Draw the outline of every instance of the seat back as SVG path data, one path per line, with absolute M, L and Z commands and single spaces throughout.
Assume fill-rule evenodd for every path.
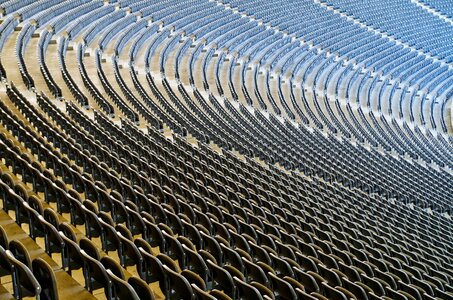
M 169 289 L 167 295 L 169 300 L 191 299 L 195 299 L 195 295 L 190 284 L 184 277 L 179 274 L 175 272 L 165 265 L 164 264 L 163 269 L 167 276 L 168 284 Z
M 113 284 L 113 291 L 115 296 L 117 300 L 140 300 L 140 298 L 137 294 L 136 292 L 128 282 L 122 279 L 117 276 L 109 269 L 106 270 L 106 271 L 109 277 Z
M 129 285 L 134 289 L 140 299 L 145 299 L 154 300 L 155 298 L 154 293 L 146 282 L 138 277 L 133 276 L 128 279 L 128 281 Z
M 263 298 L 259 291 L 256 288 L 249 284 L 243 281 L 236 277 L 233 277 L 234 281 L 236 285 L 238 293 L 238 297 L 235 299 L 246 300 L 262 300 Z
M 32 263 L 32 268 L 34 276 L 41 286 L 42 290 L 41 293 L 41 297 L 45 299 L 52 300 L 57 300 L 59 299 L 57 287 L 56 282 L 55 275 L 50 265 L 41 258 L 37 257 L 39 258 L 34 259 Z
M 14 296 L 18 299 L 22 299 L 22 297 L 31 296 L 36 296 L 38 299 L 41 292 L 41 287 L 39 283 L 33 274 L 28 266 L 15 258 L 13 254 L 10 250 L 6 250 L 6 255 L 12 267 L 13 290 Z

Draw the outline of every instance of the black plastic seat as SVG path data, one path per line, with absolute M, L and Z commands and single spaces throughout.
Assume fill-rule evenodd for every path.
M 58 288 L 56 282 L 55 275 L 50 265 L 41 258 L 35 258 L 32 263 L 32 267 L 33 273 L 36 279 L 39 283 L 41 287 L 41 291 L 40 298 L 44 300 L 44 299 L 49 300 L 59 300 L 58 292 Z
M 122 300 L 140 300 L 140 298 L 134 289 L 128 282 L 121 278 L 117 276 L 109 269 L 106 270 L 106 271 L 113 285 L 113 294 L 115 298 L 113 299 Z
M 289 300 L 293 299 L 297 299 L 297 296 L 292 286 L 287 282 L 276 275 L 272 273 L 268 273 L 269 280 L 271 281 L 272 289 L 274 293 L 275 299 Z
M 9 244 L 9 249 L 14 257 L 16 259 L 23 263 L 30 269 L 31 269 L 31 261 L 30 254 L 27 249 L 20 241 L 16 240 L 12 240 Z
M 148 283 L 158 282 L 161 290 L 165 294 L 168 290 L 168 284 L 165 272 L 164 273 L 162 262 L 156 257 L 149 253 L 143 250 L 143 248 L 138 248 L 143 258 L 144 262 L 144 271 L 142 275 L 142 279 Z
M 134 289 L 139 298 L 139 299 L 143 299 L 154 300 L 155 298 L 153 291 L 151 289 L 147 283 L 143 280 L 137 277 L 133 276 L 131 276 L 128 280 L 129 285 Z
M 13 294 L 16 299 L 22 299 L 23 297 L 27 297 L 34 296 L 39 299 L 40 294 L 42 289 L 39 283 L 28 266 L 15 258 L 13 254 L 10 250 L 6 250 L 6 256 L 11 265 L 12 274 L 13 282 Z
M 113 299 L 113 284 L 104 267 L 99 261 L 88 254 L 83 250 L 81 250 L 81 254 L 83 258 L 85 265 L 84 269 L 85 281 L 85 285 L 88 291 L 92 293 L 95 289 L 96 290 L 100 288 L 104 288 L 105 296 L 106 294 L 107 299 Z
M 121 266 L 116 260 L 111 257 L 107 256 L 103 256 L 100 261 L 103 266 L 104 266 L 106 270 L 109 270 L 119 278 L 124 280 L 125 279 L 124 270 Z
M 143 267 L 143 258 L 139 250 L 135 244 L 130 240 L 126 238 L 120 233 L 117 234 L 120 240 L 120 246 L 118 250 L 118 255 L 120 259 L 120 262 L 123 267 L 132 266 L 136 266 L 137 271 L 140 276 L 144 272 Z
M 209 293 L 194 284 L 192 284 L 192 289 L 195 294 L 196 299 L 199 300 L 214 300 L 218 299 Z
M 234 283 L 233 279 L 229 272 L 211 261 L 207 259 L 207 264 L 210 269 L 212 276 L 212 283 L 207 285 L 213 289 L 218 289 L 224 291 L 224 293 L 234 299 L 236 296 L 236 287 Z
M 163 268 L 168 280 L 168 288 L 169 288 L 166 299 L 173 300 L 178 300 L 182 299 L 195 300 L 195 295 L 190 284 L 184 277 L 177 273 L 172 270 L 165 265 L 164 264 Z
M 241 280 L 236 277 L 233 278 L 237 288 L 237 292 L 238 294 L 236 299 L 245 300 L 259 300 L 263 299 L 262 295 L 260 293 L 256 288 L 249 284 Z

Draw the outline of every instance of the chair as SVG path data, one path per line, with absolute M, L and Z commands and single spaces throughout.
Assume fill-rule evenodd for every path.
M 85 266 L 84 269 L 85 285 L 88 291 L 92 293 L 95 290 L 103 287 L 107 299 L 113 299 L 113 284 L 104 267 L 100 262 L 88 254 L 82 249 L 80 252 L 83 258 Z
M 0 228 L 0 246 L 7 250 L 8 250 L 9 246 L 9 243 L 7 234 L 5 230 L 1 225 Z
M 256 288 L 249 284 L 244 282 L 236 277 L 232 277 L 236 285 L 238 294 L 236 299 L 245 300 L 262 300 L 263 298 L 259 291 Z
M 196 285 L 204 290 L 206 290 L 206 284 L 202 277 L 197 274 L 194 272 L 186 269 L 181 272 L 181 274 L 191 285 L 195 284 Z
M 31 260 L 30 255 L 27 249 L 26 248 L 20 241 L 16 240 L 12 240 L 9 244 L 9 249 L 15 258 L 23 263 L 30 269 L 31 269 Z
M 118 255 L 120 259 L 120 264 L 124 267 L 131 266 L 135 265 L 138 273 L 141 277 L 143 272 L 144 272 L 143 267 L 143 258 L 140 252 L 135 244 L 130 240 L 126 238 L 120 233 L 117 234 L 120 240 L 120 246 L 118 250 Z
M 98 218 L 100 226 L 101 226 L 101 233 L 100 237 L 101 237 L 102 250 L 106 252 L 107 253 L 110 251 L 117 251 L 119 247 L 120 243 L 120 240 L 114 227 L 106 222 L 103 218 Z
M 297 280 L 305 287 L 305 290 L 309 293 L 315 292 L 319 293 L 320 292 L 320 288 L 316 280 L 309 274 L 303 271 L 296 268 L 294 268 Z
M 117 262 L 117 261 L 112 258 L 108 256 L 103 256 L 100 261 L 103 266 L 104 266 L 106 270 L 109 270 L 119 278 L 124 280 L 125 279 L 124 270 Z
M 181 268 L 184 268 L 185 260 L 186 262 L 185 256 L 185 252 L 181 244 L 177 239 L 172 236 L 171 236 L 164 231 L 163 234 L 164 237 L 166 242 L 165 252 L 168 256 L 174 260 L 177 260 Z
M 142 247 L 145 251 L 151 254 L 155 255 L 153 250 L 152 248 L 147 241 L 142 238 L 138 237 L 133 240 L 135 241 L 133 241 L 137 248 L 138 248 Z
M 325 294 L 329 299 L 348 300 L 348 297 L 339 290 L 335 289 L 337 288 L 332 287 L 326 282 L 322 282 L 322 284 L 324 288 Z
M 183 244 L 182 246 L 186 254 L 186 261 L 185 265 L 187 270 L 193 271 L 201 277 L 205 283 L 207 283 L 210 277 L 210 272 L 208 267 L 204 259 L 198 253 L 193 250 L 188 248 L 187 246 Z
M 175 272 L 165 265 L 163 267 L 164 271 L 167 276 L 169 290 L 168 290 L 166 299 L 173 300 L 187 299 L 188 300 L 196 300 L 195 295 L 190 284 L 184 277 L 179 274 Z
M 73 229 L 69 223 L 64 222 L 59 224 L 59 232 L 62 232 L 66 238 L 67 238 L 77 243 L 77 238 L 76 234 Z
M 44 217 L 40 216 L 39 215 L 38 220 L 43 228 L 44 228 L 45 248 L 47 254 L 51 255 L 54 253 L 61 253 L 64 247 L 64 242 L 57 230 L 53 225 L 45 220 Z
M 162 262 L 150 253 L 146 252 L 143 248 L 138 248 L 143 258 L 144 262 L 144 271 L 142 275 L 143 280 L 148 283 L 159 282 L 160 290 L 165 294 L 168 290 L 168 284 L 165 272 L 164 273 Z
M 16 299 L 21 299 L 24 297 L 35 296 L 39 299 L 41 291 L 41 287 L 39 283 L 33 274 L 28 266 L 15 258 L 13 254 L 10 250 L 6 250 L 6 256 L 11 265 L 13 285 L 13 294 Z
M 226 294 L 235 300 L 236 294 L 236 287 L 234 283 L 233 279 L 229 272 L 211 261 L 207 259 L 207 264 L 210 269 L 212 276 L 212 282 L 210 286 L 208 283 L 208 287 L 211 286 L 211 289 L 217 289 L 222 290 Z
M 56 282 L 55 275 L 50 265 L 41 258 L 37 257 L 39 258 L 34 259 L 32 263 L 32 267 L 33 273 L 36 279 L 39 283 L 41 287 L 41 291 L 40 298 L 44 300 L 44 299 L 49 300 L 59 300 L 58 292 L 58 288 Z
M 131 276 L 128 280 L 129 285 L 134 289 L 140 300 L 141 299 L 153 300 L 155 299 L 153 291 L 151 289 L 147 283 L 143 280 L 137 277 L 133 276 Z
M 211 294 L 202 289 L 195 284 L 191 284 L 192 289 L 194 292 L 197 300 L 213 300 L 220 299 L 215 297 Z
M 80 249 L 86 251 L 84 252 L 97 260 L 100 260 L 101 257 L 100 252 L 97 246 L 90 240 L 84 237 L 82 237 L 79 241 L 79 245 Z
M 268 276 L 271 282 L 272 288 L 273 291 L 276 299 L 289 300 L 293 299 L 297 299 L 297 296 L 291 284 L 280 278 L 276 275 L 272 273 L 268 273 Z
M 317 300 L 319 299 L 315 297 L 298 288 L 296 288 L 295 291 L 298 298 L 298 299 L 303 300 Z
M 0 277 L 6 276 L 7 275 L 11 275 L 12 271 L 11 263 L 9 261 L 6 255 L 6 251 L 1 245 L 0 248 Z
M 115 297 L 115 299 L 120 300 L 140 300 L 140 298 L 137 294 L 135 290 L 133 288 L 128 282 L 117 276 L 109 269 L 106 270 L 106 271 L 113 285 L 113 293 Z

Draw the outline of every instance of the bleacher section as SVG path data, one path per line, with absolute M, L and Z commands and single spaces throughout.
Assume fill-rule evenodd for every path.
M 453 93 L 453 2 L 434 0 L 282 0 L 278 1 L 236 0 L 192 0 L 134 1 L 96 0 L 38 1 L 0 0 L 0 191 L 0 299 L 255 299 L 414 300 L 453 299 L 453 158 L 451 112 Z

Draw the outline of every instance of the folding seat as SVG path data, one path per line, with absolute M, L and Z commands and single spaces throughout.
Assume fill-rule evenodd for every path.
M 118 277 L 122 279 L 125 279 L 124 270 L 118 262 L 112 258 L 108 256 L 105 256 L 100 259 L 101 264 L 103 265 L 106 270 L 109 270 Z
M 218 235 L 225 239 L 226 241 L 230 241 L 231 237 L 230 233 L 229 232 L 230 230 L 234 232 L 231 228 L 228 223 L 222 224 L 219 222 L 213 219 L 211 219 L 211 222 L 213 226 L 213 233 L 214 235 Z M 229 242 L 228 245 L 229 247 Z
M 142 238 L 138 237 L 136 238 L 135 238 L 133 242 L 137 248 L 141 248 L 140 247 L 147 252 L 151 254 L 154 254 L 154 252 L 150 244 L 145 240 Z
M 1 225 L 0 228 L 0 245 L 2 248 L 7 250 L 9 247 L 9 243 L 7 234 L 5 230 Z
M 41 299 L 58 300 L 59 299 L 57 286 L 54 272 L 49 264 L 44 261 L 43 259 L 39 257 L 33 260 L 32 265 L 33 274 L 36 279 L 41 287 L 41 291 L 40 296 Z
M 253 262 L 261 261 L 269 265 L 272 262 L 267 250 L 254 243 L 249 241 L 250 242 L 248 242 L 252 250 L 252 254 Z
M 202 243 L 202 237 L 198 229 L 193 225 L 184 220 L 181 220 L 182 223 L 184 227 L 184 231 L 187 238 L 193 243 L 196 248 L 197 249 L 201 249 Z
M 222 249 L 216 239 L 208 235 L 203 232 L 200 232 L 201 235 L 203 239 L 203 246 L 202 248 L 213 256 L 218 264 L 221 265 L 223 264 L 223 254 Z
M 233 248 L 241 249 L 248 253 L 251 253 L 251 249 L 249 244 L 247 240 L 249 240 L 252 238 L 244 234 L 239 234 L 234 231 L 230 229 L 228 229 L 229 232 L 232 238 L 231 246 L 235 247 Z
M 210 271 L 207 266 L 204 259 L 198 253 L 193 250 L 188 248 L 186 245 L 182 245 L 183 248 L 186 254 L 186 260 L 185 265 L 186 269 L 194 272 L 200 276 L 204 282 L 208 282 L 208 281 L 210 277 Z
M 153 247 L 158 247 L 162 252 L 165 247 L 165 240 L 163 236 L 162 231 L 154 222 L 154 220 L 152 216 L 146 213 L 142 212 L 142 214 L 143 220 L 146 226 L 147 226 L 148 238 L 147 242 Z
M 409 294 L 417 300 L 423 300 L 421 291 L 411 284 L 407 284 L 403 282 L 399 282 L 399 284 L 400 290 L 405 292 Z
M 324 282 L 321 284 L 323 284 L 325 292 L 325 295 L 330 299 L 335 299 L 348 300 L 347 296 L 342 292 L 339 290 L 335 288 L 330 286 L 328 283 Z
M 223 298 L 213 296 L 213 295 L 202 289 L 196 285 L 195 284 L 191 284 L 191 286 L 197 300 L 210 300 L 221 299 Z M 230 299 L 229 297 L 224 294 L 222 295 L 224 295 Z M 219 293 L 221 293 L 220 291 Z M 225 299 L 224 297 L 223 299 Z
M 286 281 L 271 273 L 267 273 L 270 280 L 272 286 L 272 290 L 276 299 L 287 299 L 285 300 L 297 299 L 297 296 L 292 286 Z
M 299 268 L 303 271 L 312 271 L 317 273 L 318 271 L 318 263 L 320 263 L 320 260 L 310 256 L 306 256 L 298 252 L 296 252 L 297 258 L 296 257 L 298 264 L 299 262 Z
M 397 291 L 387 287 L 386 292 L 388 293 L 386 293 L 390 299 L 401 300 L 414 300 L 416 299 L 409 294 L 403 291 Z M 370 297 L 369 297 L 370 299 L 372 298 Z M 368 294 L 371 295 L 373 294 Z
M 351 293 L 355 295 L 356 299 L 360 299 L 367 300 L 368 298 L 367 293 L 363 288 L 363 287 L 345 278 L 343 278 L 343 284 L 344 288 L 351 292 Z
M 305 287 L 305 291 L 309 293 L 315 292 L 319 293 L 320 292 L 320 288 L 317 281 L 315 279 L 311 274 L 316 274 L 309 271 L 310 273 L 299 270 L 295 268 L 296 279 Z
M 99 215 L 98 221 L 101 227 L 101 231 L 100 238 L 101 238 L 102 250 L 106 252 L 107 253 L 110 251 L 117 251 L 120 243 L 119 237 L 118 237 L 116 229 L 111 225 L 113 225 L 113 221 L 109 215 L 103 212 L 102 211 Z
M 13 282 L 13 294 L 16 299 L 21 299 L 24 297 L 37 296 L 35 297 L 39 299 L 42 289 L 39 283 L 31 271 L 29 266 L 28 266 L 19 260 L 15 258 L 13 254 L 10 250 L 6 250 L 5 253 L 8 260 L 11 265 L 12 276 Z
M 288 262 L 277 256 L 273 253 L 269 253 L 272 260 L 272 265 L 274 269 L 275 273 L 278 277 L 282 277 L 287 276 L 294 278 L 295 276 L 294 272 L 291 266 Z
M 453 293 L 451 292 L 449 292 L 443 291 L 438 288 L 435 291 L 437 297 L 438 297 L 442 299 L 453 299 Z
M 131 233 L 135 236 L 140 234 L 144 239 L 147 239 L 147 228 L 141 216 L 138 212 L 138 210 L 137 206 L 133 203 L 129 201 L 126 201 L 125 206 L 127 213 L 128 216 L 126 224 Z
M 7 197 L 11 198 L 14 207 L 15 215 L 15 220 L 16 222 L 19 226 L 24 223 L 28 224 L 29 221 L 30 223 L 29 214 L 29 210 L 25 209 L 27 205 L 29 207 L 28 203 L 25 202 L 22 197 L 11 191 L 11 192 Z
M 293 248 L 289 246 L 291 246 L 292 245 L 287 245 L 277 240 L 275 240 L 275 243 L 277 247 L 277 250 L 280 256 L 288 257 L 289 258 L 293 260 L 297 260 L 296 259 L 295 251 L 299 250 L 297 248 L 293 250 Z
M 414 285 L 415 285 L 421 288 L 425 291 L 423 297 L 426 297 L 426 293 L 427 294 L 430 296 L 434 296 L 434 290 L 436 287 L 436 286 L 428 281 L 424 280 L 421 280 L 417 278 L 412 278 Z M 392 288 L 394 287 L 392 286 L 391 286 Z
M 14 257 L 14 258 L 18 260 L 24 264 L 29 268 L 31 269 L 31 261 L 30 254 L 25 246 L 18 240 L 11 240 L 9 244 L 9 250 Z
M 272 249 L 276 249 L 276 246 L 274 241 L 269 235 L 264 233 L 261 231 L 256 231 L 258 235 L 258 241 L 261 246 L 265 246 L 264 245 L 269 247 Z
M 155 298 L 154 293 L 146 282 L 139 278 L 134 276 L 130 276 L 128 280 L 129 285 L 134 289 L 139 299 L 143 299 L 154 300 Z
M 39 217 L 43 218 L 42 217 L 37 211 L 31 208 L 27 202 L 22 202 L 22 207 L 19 211 L 24 211 L 28 217 L 28 221 L 27 219 L 26 223 L 29 224 L 29 234 L 32 239 L 36 240 L 37 237 L 44 237 L 45 235 L 44 229 L 42 224 L 39 220 Z
M 296 288 L 295 291 L 298 298 L 296 299 L 305 300 L 317 300 L 320 299 L 315 297 L 298 288 Z
M 85 219 L 85 215 L 84 210 L 83 210 L 81 201 L 76 198 L 73 197 L 68 190 L 68 195 L 64 195 L 62 199 L 59 199 L 60 202 L 63 199 L 64 204 L 58 204 L 58 201 L 57 204 L 57 209 L 60 205 L 60 209 L 61 209 L 65 209 L 61 207 L 64 206 L 68 205 L 69 207 L 70 219 L 70 223 L 75 226 L 78 225 L 84 225 L 86 220 Z M 59 210 L 60 214 L 63 211 Z
M 179 204 L 181 208 L 181 212 L 179 215 L 183 214 L 183 215 L 187 216 L 190 220 L 194 220 L 196 219 L 196 215 L 193 209 L 189 204 L 190 203 L 194 203 L 186 200 L 187 202 L 187 203 L 184 201 L 179 201 Z
M 318 256 L 318 251 L 316 251 L 315 245 L 310 243 L 310 244 L 303 242 L 305 241 L 298 240 L 299 244 L 299 248 L 304 255 L 313 257 L 317 258 Z
M 226 294 L 234 300 L 236 296 L 236 287 L 234 283 L 233 279 L 229 272 L 224 269 L 211 261 L 207 259 L 207 264 L 211 272 L 212 276 L 212 283 L 207 283 L 208 289 L 217 289 L 222 290 Z
M 106 270 L 106 271 L 112 283 L 113 287 L 113 293 L 114 299 L 129 299 L 138 300 L 140 299 L 138 295 L 131 285 L 126 281 L 125 280 L 118 277 L 109 269 Z
M 79 244 L 80 250 L 84 250 L 85 253 L 90 256 L 97 260 L 100 260 L 101 256 L 98 248 L 93 242 L 85 237 L 83 237 L 79 240 Z
M 389 266 L 389 272 L 394 274 L 394 275 L 398 276 L 399 279 L 404 282 L 409 284 L 410 282 L 411 284 L 411 279 L 410 281 L 411 276 L 408 275 L 404 270 L 396 268 L 392 266 Z
M 207 289 L 205 281 L 196 273 L 187 269 L 186 269 L 181 272 L 181 276 L 182 276 L 188 281 L 190 285 L 195 285 L 199 287 L 204 290 L 206 290 Z
M 103 265 L 99 261 L 88 254 L 82 249 L 80 252 L 85 264 L 84 270 L 85 278 L 85 285 L 88 291 L 92 293 L 95 290 L 103 287 L 107 299 L 113 299 L 113 285 Z
M 111 215 L 113 219 L 116 224 L 120 224 L 127 223 L 128 218 L 128 214 L 126 208 L 126 207 L 122 201 L 114 198 L 115 197 L 110 197 L 111 202 L 112 204 L 111 211 Z M 114 191 L 110 192 L 113 193 Z
M 242 274 L 244 271 L 244 265 L 241 258 L 240 254 L 236 251 L 230 248 L 223 243 L 220 243 L 223 253 L 223 266 L 230 265 L 234 267 L 240 271 Z
M 249 283 L 257 282 L 267 287 L 270 287 L 270 282 L 268 278 L 267 273 L 263 271 L 262 267 L 257 264 L 256 264 L 245 258 L 243 258 L 243 260 L 245 268 L 245 281 Z
M 142 256 L 139 250 L 135 244 L 129 239 L 124 236 L 118 231 L 118 236 L 120 240 L 120 244 L 118 250 L 118 254 L 120 261 L 121 267 L 125 268 L 129 266 L 136 266 L 137 272 L 140 276 L 144 276 L 142 274 L 144 271 L 144 261 Z
M 60 236 L 56 228 L 51 224 L 45 220 L 42 216 L 38 216 L 38 220 L 37 220 L 44 230 L 45 247 L 46 253 L 50 255 L 50 256 L 54 253 L 60 253 L 63 251 L 64 247 L 64 242 L 62 238 Z
M 185 267 L 184 264 L 186 260 L 185 257 L 185 252 L 181 244 L 177 239 L 163 231 L 163 235 L 165 239 L 166 243 L 164 244 L 166 245 L 164 251 L 166 255 L 167 255 L 172 259 L 177 261 L 179 265 L 183 268 Z
M 241 280 L 234 276 L 234 280 L 237 288 L 238 294 L 236 299 L 244 299 L 242 300 L 250 299 L 256 300 L 263 299 L 263 298 L 259 291 L 256 288 L 249 284 Z
M 168 280 L 168 291 L 166 294 L 166 299 L 196 299 L 193 291 L 191 286 L 187 280 L 182 276 L 172 270 L 165 265 L 163 267 Z
M 342 282 L 340 278 L 337 273 L 336 273 L 327 267 L 321 264 L 319 266 L 318 264 L 319 273 L 326 281 L 330 286 L 334 287 L 338 286 L 342 286 Z
M 76 234 L 70 224 L 66 222 L 63 222 L 59 224 L 59 232 L 62 232 L 66 237 L 74 242 L 77 242 L 77 238 Z
M 184 228 L 180 218 L 175 214 L 165 209 L 164 208 L 167 217 L 167 221 L 166 225 L 168 225 L 173 233 L 180 235 L 184 235 Z
M 318 259 L 326 266 L 330 268 L 333 268 L 338 269 L 338 265 L 337 261 L 332 254 L 329 254 L 327 255 L 322 252 L 319 252 L 318 250 Z

